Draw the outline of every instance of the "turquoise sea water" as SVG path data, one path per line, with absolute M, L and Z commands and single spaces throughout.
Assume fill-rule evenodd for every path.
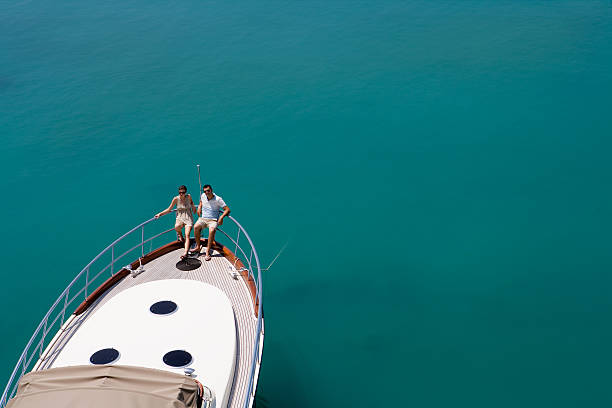
M 288 240 L 287 249 L 265 277 L 266 340 L 257 407 L 487 407 L 609 406 L 612 328 L 611 182 L 612 8 L 611 1 L 302 1 L 225 2 L 221 1 L 0 1 L 0 100 L 2 251 L 0 378 L 5 382 L 37 322 L 73 276 L 114 238 L 167 206 L 179 183 L 197 190 L 196 164 L 252 235 L 265 265 Z

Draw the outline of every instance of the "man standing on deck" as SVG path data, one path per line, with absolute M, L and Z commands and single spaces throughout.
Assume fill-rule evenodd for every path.
M 229 208 L 221 197 L 213 193 L 212 187 L 208 184 L 203 186 L 203 193 L 201 196 L 199 205 L 197 209 L 197 213 L 199 217 L 194 227 L 196 246 L 193 251 L 199 253 L 201 249 L 201 231 L 204 226 L 208 227 L 209 231 L 209 235 L 205 260 L 210 262 L 211 258 L 211 248 L 214 238 L 217 226 L 221 226 L 223 222 L 223 218 L 231 212 Z M 223 214 L 219 215 L 223 209 Z

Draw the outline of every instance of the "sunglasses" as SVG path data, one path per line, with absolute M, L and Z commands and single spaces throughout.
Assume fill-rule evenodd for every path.
M 209 193 L 212 191 L 210 190 L 203 190 L 204 193 Z
M 179 191 L 179 194 L 186 194 L 186 191 Z

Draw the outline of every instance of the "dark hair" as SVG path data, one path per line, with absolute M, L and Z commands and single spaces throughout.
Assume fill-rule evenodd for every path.
M 185 192 L 187 191 L 187 187 L 185 185 L 181 185 L 181 187 L 180 185 L 178 189 L 179 191 L 181 190 L 185 190 Z
M 205 184 L 202 188 L 203 190 L 208 187 L 208 189 L 209 187 L 212 193 L 213 189 L 211 185 L 209 184 Z

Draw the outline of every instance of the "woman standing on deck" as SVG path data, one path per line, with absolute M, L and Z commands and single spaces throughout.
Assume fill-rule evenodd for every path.
M 156 219 L 171 212 L 172 208 L 176 205 L 177 209 L 175 228 L 178 240 L 185 243 L 185 251 L 181 258 L 182 260 L 187 256 L 190 246 L 190 233 L 193 226 L 193 210 L 195 207 L 191 195 L 187 194 L 187 189 L 185 185 L 181 185 L 178 190 L 180 195 L 174 197 L 169 207 L 161 212 L 155 215 Z M 185 227 L 185 237 L 182 236 L 182 227 Z

